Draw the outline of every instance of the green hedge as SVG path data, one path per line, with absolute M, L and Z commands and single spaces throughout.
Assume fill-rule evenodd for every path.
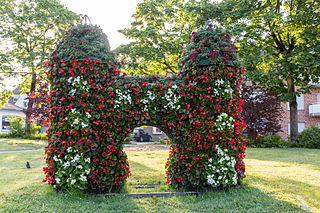
M 313 126 L 311 126 L 311 128 L 306 129 L 301 132 L 298 137 L 298 141 L 297 145 L 300 147 L 309 148 L 313 148 L 320 149 L 320 128 Z
M 269 148 L 282 148 L 291 147 L 295 144 L 291 142 L 286 140 L 283 140 L 279 135 L 275 134 L 276 135 L 264 135 L 258 136 L 256 140 L 247 140 L 248 146 L 250 147 Z

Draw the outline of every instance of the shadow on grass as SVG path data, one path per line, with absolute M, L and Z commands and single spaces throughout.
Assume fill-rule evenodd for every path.
M 131 160 L 130 163 L 130 168 L 132 175 L 132 176 L 127 179 L 127 185 L 162 185 L 166 184 L 165 178 L 165 174 L 163 171 L 163 173 L 159 170 L 152 168 L 138 162 Z
M 292 196 L 297 202 L 302 204 L 306 209 L 307 209 L 311 208 L 309 206 L 316 208 L 320 211 L 320 193 L 319 186 L 299 181 L 294 180 L 287 178 L 262 178 L 259 176 L 255 176 L 251 175 L 248 177 L 250 182 L 256 183 L 268 186 L 272 185 L 272 190 L 275 191 L 279 191 L 283 194 L 292 194 L 295 196 Z
M 65 193 L 55 193 L 51 188 L 44 186 L 25 187 L 13 193 L 5 195 L 1 194 L 0 210 L 7 212 L 308 212 L 296 205 L 285 201 L 275 199 L 254 187 L 245 185 L 237 189 L 232 188 L 228 190 L 208 192 L 198 196 L 187 196 L 160 198 L 145 198 L 137 199 L 121 197 L 102 197 L 90 196 L 82 194 L 63 192 Z
M 45 144 L 44 141 L 38 140 L 19 139 L 3 138 L 1 138 L 0 141 L 0 151 L 20 150 L 31 149 L 35 149 L 44 148 Z
M 253 159 L 267 161 L 275 161 L 289 163 L 307 164 L 315 166 L 319 168 L 320 168 L 320 149 L 316 149 L 294 148 L 248 148 L 246 152 L 247 157 L 245 158 L 248 159 Z
M 212 192 L 208 192 L 198 197 L 194 197 L 190 196 L 182 197 L 177 198 L 180 203 L 181 209 L 182 207 L 185 211 L 196 212 L 308 212 L 300 207 L 292 203 L 285 201 L 276 199 L 261 191 L 257 188 L 248 185 L 244 185 L 237 189 L 232 189 Z

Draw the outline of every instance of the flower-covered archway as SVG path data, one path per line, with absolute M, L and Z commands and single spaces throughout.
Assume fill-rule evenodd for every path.
M 243 134 L 244 123 L 241 117 L 242 103 L 240 94 L 243 69 L 239 68 L 236 52 L 236 48 L 222 28 L 209 25 L 194 33 L 180 61 L 181 72 L 177 76 L 167 77 L 152 76 L 141 77 L 120 75 L 117 64 L 105 34 L 96 26 L 78 24 L 67 31 L 65 37 L 57 46 L 48 63 L 48 77 L 50 81 L 50 100 L 51 124 L 48 133 L 49 141 L 46 150 L 46 159 L 47 165 L 44 169 L 46 176 L 45 180 L 56 189 L 78 188 L 85 191 L 96 192 L 112 192 L 120 190 L 130 173 L 126 155 L 123 150 L 123 143 L 128 134 L 137 126 L 155 124 L 167 133 L 171 140 L 170 155 L 166 166 L 167 170 L 166 179 L 170 186 L 197 189 L 211 187 L 226 187 L 240 184 L 245 170 L 243 159 L 245 155 L 245 148 Z

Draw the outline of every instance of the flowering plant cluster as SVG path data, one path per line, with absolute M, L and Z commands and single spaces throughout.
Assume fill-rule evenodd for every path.
M 236 161 L 234 157 L 227 154 L 228 150 L 226 149 L 222 150 L 217 144 L 215 152 L 216 151 L 214 156 L 208 159 L 208 161 L 205 165 L 205 166 L 207 173 L 207 182 L 214 187 L 218 187 L 221 186 L 225 187 L 228 186 L 237 185 L 238 181 L 238 178 L 235 166 L 236 165 Z
M 69 30 L 65 39 L 59 44 L 72 44 L 71 57 L 66 53 L 67 47 L 59 45 L 48 63 L 48 77 L 51 83 L 49 102 L 49 107 L 51 124 L 48 133 L 49 141 L 46 150 L 47 155 L 46 159 L 47 165 L 44 169 L 46 176 L 45 181 L 59 189 L 69 188 L 76 184 L 86 191 L 95 192 L 113 192 L 121 189 L 130 173 L 127 157 L 123 149 L 123 143 L 128 134 L 137 126 L 146 125 L 157 126 L 169 136 L 171 141 L 170 154 L 166 165 L 167 171 L 166 177 L 168 184 L 174 187 L 193 188 L 215 187 L 239 184 L 244 176 L 245 167 L 243 160 L 245 156 L 245 146 L 243 136 L 244 123 L 241 116 L 242 104 L 240 93 L 243 70 L 237 66 L 236 49 L 229 36 L 222 29 L 207 27 L 192 35 L 192 41 L 186 50 L 182 59 L 181 72 L 171 77 L 147 76 L 130 76 L 120 75 L 112 54 L 105 50 L 99 52 L 98 56 L 106 52 L 101 59 L 93 55 L 87 54 L 87 58 L 76 58 L 80 53 L 72 54 L 78 47 L 82 52 L 95 53 L 92 49 L 95 45 L 92 32 L 99 30 L 87 30 L 87 25 L 78 25 Z M 77 169 L 78 164 L 65 174 L 66 162 L 72 161 L 78 155 L 84 159 L 90 159 L 89 165 L 81 164 L 84 170 Z M 210 65 L 200 66 L 201 57 L 210 57 L 214 48 L 219 48 L 219 56 L 212 58 Z M 93 44 L 87 50 L 82 42 Z M 98 40 L 102 41 L 100 31 L 96 35 Z M 91 169 L 88 174 L 86 166 Z M 101 48 L 100 43 L 97 48 Z
M 53 165 L 56 167 L 57 171 L 55 174 L 55 184 L 53 184 L 54 189 L 56 187 L 64 189 L 73 188 L 77 188 L 83 190 L 87 187 L 87 178 L 90 171 L 90 158 L 88 157 L 86 158 L 83 153 L 79 153 L 77 150 L 70 146 L 67 150 L 67 155 L 64 156 L 56 155 L 53 156 Z

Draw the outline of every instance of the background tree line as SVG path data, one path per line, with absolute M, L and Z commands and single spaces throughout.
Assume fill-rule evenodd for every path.
M 217 21 L 224 24 L 225 28 L 234 38 L 239 49 L 239 56 L 247 70 L 246 79 L 266 88 L 277 99 L 290 103 L 290 120 L 291 140 L 296 141 L 298 134 L 298 120 L 296 96 L 308 92 L 311 87 L 310 82 L 319 82 L 320 24 L 320 4 L 319 0 L 225 0 L 221 1 L 197 0 L 145 0 L 137 5 L 136 12 L 133 16 L 134 20 L 129 28 L 120 30 L 126 37 L 134 41 L 130 43 L 119 47 L 115 49 L 119 60 L 123 62 L 123 71 L 129 74 L 158 74 L 163 75 L 168 72 L 177 73 L 177 63 L 185 46 L 189 41 L 191 32 L 204 25 L 208 20 Z M 43 76 L 44 70 L 43 62 L 53 49 L 65 30 L 70 24 L 79 20 L 79 16 L 68 10 L 56 0 L 2 0 L 0 6 L 0 18 L 1 24 L 0 33 L 1 41 L 10 41 L 10 49 L 1 48 L 0 63 L 1 72 L 11 76 L 21 76 L 24 80 L 21 88 L 28 92 L 32 98 L 37 86 L 37 76 Z M 3 104 L 8 94 L 3 91 L 0 99 Z M 16 68 L 17 64 L 25 69 L 18 73 Z M 33 102 L 31 98 L 27 110 L 32 110 Z M 32 115 L 27 112 L 27 121 Z

